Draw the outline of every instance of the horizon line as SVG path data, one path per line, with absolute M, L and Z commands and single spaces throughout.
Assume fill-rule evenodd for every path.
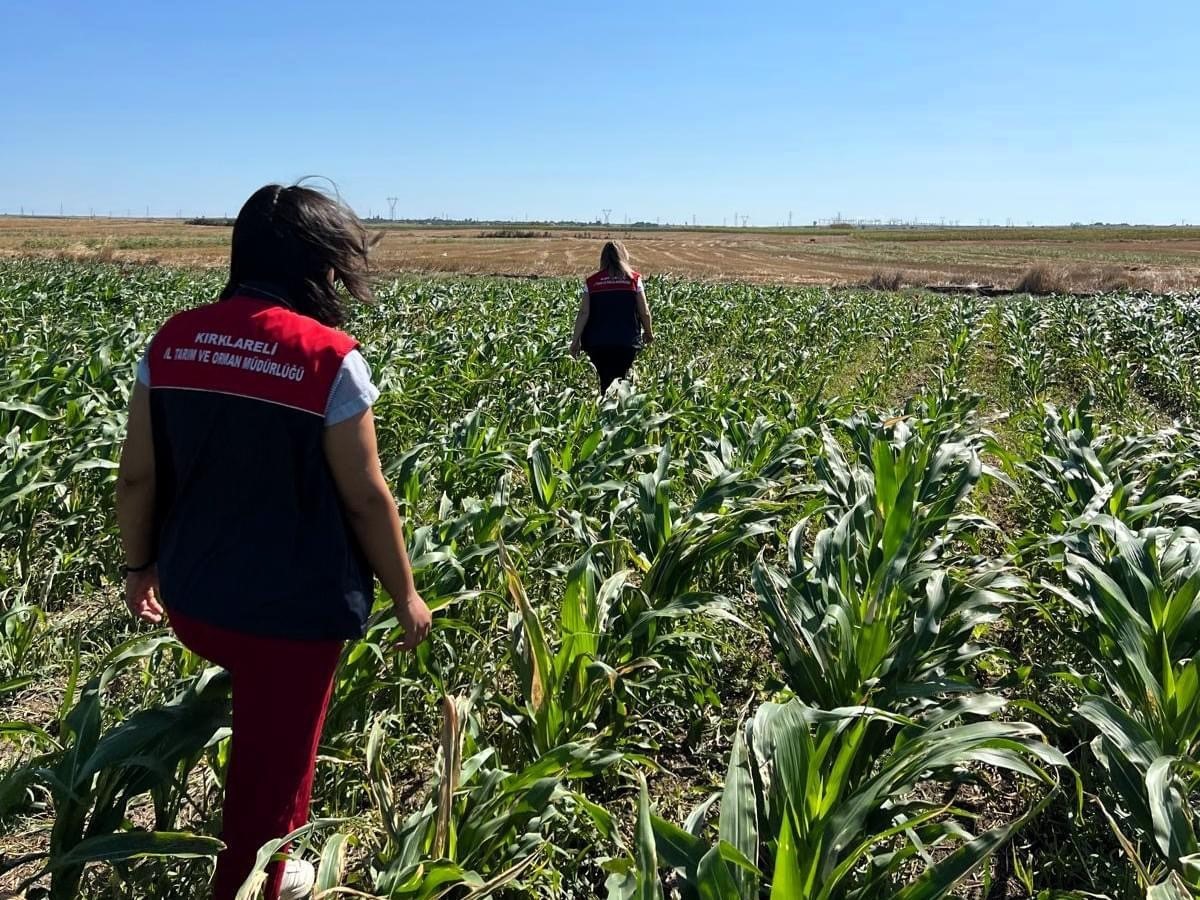
M 998 223 L 986 219 L 972 223 L 959 220 L 937 221 L 894 218 L 829 218 L 809 220 L 809 224 L 756 224 L 734 225 L 697 222 L 669 222 L 642 220 L 620 222 L 574 219 L 522 219 L 430 217 L 385 217 L 377 214 L 364 216 L 356 212 L 362 222 L 377 226 L 476 227 L 484 226 L 577 229 L 703 231 L 752 232 L 757 231 L 810 232 L 816 230 L 873 230 L 896 231 L 945 230 L 977 231 L 982 230 L 1079 229 L 1172 229 L 1200 227 L 1188 221 L 1169 222 L 1113 222 L 1109 221 L 1042 223 L 1010 221 Z M 8 219 L 112 221 L 194 224 L 209 226 L 229 226 L 236 218 L 228 215 L 117 215 L 109 214 L 10 212 L 0 212 L 0 218 Z

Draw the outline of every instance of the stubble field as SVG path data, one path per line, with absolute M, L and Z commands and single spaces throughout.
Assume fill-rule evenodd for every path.
M 865 284 L 877 275 L 898 277 L 904 284 L 979 283 L 1011 288 L 1032 265 L 1050 268 L 1060 290 L 1133 289 L 1161 292 L 1200 288 L 1200 228 L 989 228 L 913 230 L 694 230 L 550 229 L 533 225 L 463 229 L 386 227 L 374 261 L 382 273 L 477 274 L 523 277 L 582 277 L 595 268 L 601 241 L 614 237 L 626 241 L 637 267 L 645 273 L 705 280 L 795 284 Z M 229 229 L 164 220 L 19 218 L 0 216 L 0 256 L 35 255 L 73 259 L 217 267 L 227 264 Z

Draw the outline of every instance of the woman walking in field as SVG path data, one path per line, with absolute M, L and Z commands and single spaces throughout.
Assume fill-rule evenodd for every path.
M 608 241 L 603 247 L 600 259 L 600 270 L 585 280 L 569 352 L 577 357 L 581 349 L 588 355 L 597 371 L 601 397 L 614 380 L 627 378 L 638 351 L 653 340 L 652 320 L 640 274 L 632 269 L 626 249 L 620 241 Z
M 361 636 L 373 601 L 375 574 L 391 597 L 404 634 L 402 649 L 414 648 L 430 632 L 430 612 L 415 588 L 397 510 L 380 468 L 371 407 L 379 395 L 354 339 L 336 329 L 348 312 L 336 284 L 361 301 L 370 302 L 367 233 L 351 211 L 323 194 L 305 187 L 268 185 L 249 198 L 234 225 L 229 281 L 219 301 L 177 314 L 158 331 L 138 369 L 117 487 L 118 516 L 126 560 L 126 602 L 136 616 L 156 624 L 166 615 L 183 645 L 229 670 L 232 677 L 233 733 L 223 812 L 224 851 L 217 862 L 214 900 L 230 900 L 251 870 L 259 847 L 307 823 L 317 748 L 343 642 Z M 310 896 L 315 876 L 310 863 L 292 859 L 269 869 L 266 897 L 293 900 Z

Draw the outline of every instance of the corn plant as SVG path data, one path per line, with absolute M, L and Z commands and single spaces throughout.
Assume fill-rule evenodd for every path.
M 512 566 L 506 571 L 507 589 L 514 609 L 510 615 L 512 664 L 519 678 L 519 697 L 498 699 L 534 759 L 562 744 L 583 739 L 601 739 L 608 742 L 619 740 L 631 702 L 655 679 L 681 638 L 659 626 L 687 616 L 726 610 L 718 598 L 700 594 L 683 594 L 657 606 L 631 582 L 632 572 L 623 569 L 601 580 L 596 560 L 600 548 L 579 558 L 568 573 L 558 621 L 559 647 L 553 649 L 544 626 Z
M 564 744 L 541 756 L 536 762 L 512 772 L 502 768 L 493 748 L 476 748 L 461 724 L 470 711 L 465 698 L 444 698 L 439 770 L 430 784 L 428 800 L 415 812 L 405 817 L 395 806 L 395 793 L 383 757 L 388 721 L 380 720 L 373 728 L 365 751 L 373 792 L 383 818 L 385 842 L 378 855 L 373 876 L 375 890 L 393 898 L 430 898 L 444 896 L 451 886 L 461 886 L 456 896 L 480 898 L 546 862 L 542 854 L 546 831 L 575 801 L 565 782 L 591 777 L 619 760 L 616 753 L 599 753 L 584 744 Z M 596 808 L 600 821 L 607 818 Z
M 1076 711 L 1096 732 L 1090 748 L 1099 766 L 1101 802 L 1146 886 L 1155 884 L 1172 874 L 1194 889 L 1200 889 L 1200 847 L 1188 798 L 1200 783 L 1195 763 L 1200 746 L 1200 534 L 1191 528 L 1133 533 L 1115 521 L 1066 542 L 1061 559 L 1066 585 L 1047 585 L 1078 617 L 1066 631 L 1090 657 L 1095 672 L 1068 675 L 1085 693 Z M 1153 841 L 1139 841 L 1137 835 L 1153 835 Z M 1054 608 L 1049 608 L 1048 619 L 1055 621 Z
M 95 861 L 115 863 L 147 856 L 215 855 L 222 846 L 216 839 L 173 832 L 186 790 L 186 778 L 208 750 L 228 734 L 229 679 L 221 669 L 209 669 L 165 705 L 137 712 L 107 732 L 102 732 L 101 719 L 104 689 L 119 671 L 134 662 L 152 657 L 169 638 L 136 639 L 113 653 L 97 675 L 87 682 L 78 701 L 62 721 L 62 746 L 27 764 L 27 780 L 43 783 L 53 799 L 55 819 L 48 846 L 45 869 L 29 879 L 30 884 L 49 874 L 51 900 L 77 897 L 86 864 Z M 127 808 L 134 799 L 147 793 L 153 802 L 156 829 L 152 832 L 125 830 Z
M 792 690 L 803 700 L 825 709 L 867 704 L 908 713 L 939 694 L 973 690 L 969 666 L 986 649 L 973 641 L 976 630 L 994 620 L 1020 590 L 1023 581 L 1003 566 L 956 556 L 956 546 L 989 523 L 963 509 L 963 501 L 985 472 L 980 456 L 985 436 L 937 418 L 911 425 L 907 417 L 877 424 L 857 417 L 842 426 L 856 453 L 849 459 L 830 430 L 823 431 L 823 453 L 812 462 L 826 500 L 817 512 L 824 523 L 809 546 L 810 521 L 804 518 L 790 531 L 788 575 L 762 562 L 755 569 L 755 583 L 772 642 Z
M 1046 744 L 1035 727 L 1020 723 L 984 722 L 957 725 L 949 713 L 937 727 L 925 727 L 881 711 L 861 707 L 823 712 L 796 702 L 763 704 L 735 743 L 723 792 L 717 845 L 712 845 L 695 832 L 702 819 L 693 819 L 691 832 L 652 816 L 653 852 L 642 855 L 680 874 L 687 896 L 745 900 L 768 895 L 773 898 L 905 898 L 946 896 L 1045 807 L 1058 783 L 1057 769 L 1068 765 L 1064 756 Z M 963 767 L 980 762 L 1031 779 L 1048 792 L 1012 821 L 975 835 L 963 826 L 964 811 L 954 806 L 954 786 L 961 783 Z M 891 750 L 877 758 L 867 738 L 872 722 L 881 719 L 903 726 Z M 633 879 L 614 880 L 610 898 L 636 896 Z M 872 755 L 868 767 L 855 757 Z M 937 799 L 931 799 L 935 786 L 943 790 Z
M 0 685 L 0 693 L 15 686 L 17 679 L 27 684 L 33 676 L 19 676 L 14 673 L 29 671 L 27 664 L 35 647 L 39 634 L 46 627 L 46 615 L 42 607 L 20 601 L 12 607 L 0 613 L 0 670 L 11 677 L 10 681 Z
M 1045 340 L 1046 317 L 1042 301 L 1026 297 L 1013 297 L 1000 310 L 999 329 L 1000 338 L 1005 351 L 1003 359 L 1010 369 L 1013 387 L 1018 394 L 1033 402 L 1039 402 L 1056 383 L 1061 373 L 1061 362 L 1054 344 Z
M 1061 410 L 1047 403 L 1042 433 L 1042 453 L 1019 467 L 1034 480 L 1032 501 L 1039 531 L 1059 535 L 1098 516 L 1113 516 L 1133 528 L 1156 524 L 1200 524 L 1200 439 L 1185 430 L 1169 427 L 1147 435 L 1120 435 L 1099 426 L 1086 399 L 1080 405 Z

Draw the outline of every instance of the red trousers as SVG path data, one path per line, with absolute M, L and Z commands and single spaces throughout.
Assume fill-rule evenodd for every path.
M 223 811 L 222 839 L 227 846 L 218 859 L 212 900 L 232 900 L 250 871 L 261 846 L 307 823 L 316 753 L 342 647 L 342 641 L 304 641 L 259 637 L 215 627 L 170 611 L 170 623 L 181 642 L 193 652 L 229 670 L 232 680 L 232 740 Z M 284 868 L 278 863 L 269 869 L 266 900 L 276 900 Z

